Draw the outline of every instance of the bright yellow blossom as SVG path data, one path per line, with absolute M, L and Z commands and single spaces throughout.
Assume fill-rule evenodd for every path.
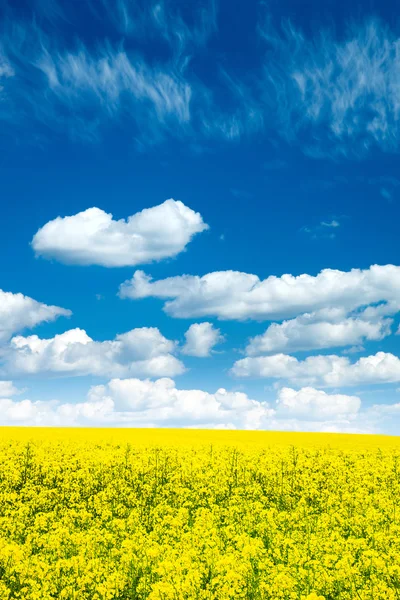
M 400 439 L 381 436 L 343 436 L 331 434 L 299 434 L 267 432 L 229 432 L 154 430 L 13 429 L 1 428 L 0 433 L 0 600 L 218 600 L 397 600 L 400 594 Z

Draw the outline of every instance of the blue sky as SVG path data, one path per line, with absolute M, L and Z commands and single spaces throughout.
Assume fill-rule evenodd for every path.
M 2 424 L 213 427 L 398 433 L 400 421 L 400 365 L 399 344 L 400 278 L 398 232 L 400 209 L 399 151 L 400 147 L 400 28 L 394 2 L 373 3 L 317 2 L 248 2 L 235 8 L 226 1 L 189 4 L 177 1 L 134 2 L 130 0 L 58 3 L 45 0 L 2 3 L 0 25 L 0 145 L 2 262 L 0 291 L 0 403 Z

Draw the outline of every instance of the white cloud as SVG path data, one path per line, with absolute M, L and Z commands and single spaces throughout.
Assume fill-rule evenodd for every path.
M 234 422 L 244 428 L 257 428 L 262 419 L 271 415 L 273 411 L 269 409 L 267 404 L 251 400 L 244 392 L 229 392 L 222 388 L 212 394 L 198 389 L 182 390 L 177 389 L 173 380 L 165 378 L 152 382 L 148 380 L 142 381 L 137 379 L 119 380 L 111 380 L 107 386 L 94 386 L 89 393 L 89 398 L 97 401 L 105 397 L 113 400 L 115 411 L 122 413 L 127 412 L 126 416 L 139 424 L 148 423 L 183 425 L 198 423 L 211 423 L 215 425 L 227 422 Z
M 333 239 L 337 236 L 335 230 L 340 226 L 340 222 L 336 219 L 332 219 L 328 221 L 322 221 L 318 224 L 313 226 L 305 226 L 300 229 L 300 231 L 305 233 L 313 239 L 320 239 L 322 238 Z
M 7 399 L 0 400 L 0 425 L 86 426 L 169 427 L 224 429 L 254 429 L 308 431 L 374 432 L 373 424 L 359 411 L 360 401 L 358 397 L 324 393 L 309 387 L 297 391 L 286 388 L 279 391 L 275 405 L 271 407 L 266 402 L 253 400 L 244 392 L 231 392 L 222 388 L 213 393 L 197 389 L 178 389 L 172 379 L 164 378 L 153 381 L 130 378 L 126 379 L 113 379 L 106 384 L 91 387 L 85 401 L 76 403 L 61 403 L 55 400 L 43 402 L 27 400 L 15 401 Z
M 358 413 L 361 406 L 361 401 L 359 397 L 340 394 L 327 394 L 326 392 L 309 387 L 304 387 L 297 391 L 290 388 L 285 387 L 279 390 L 277 401 L 278 414 L 299 418 L 313 419 L 323 421 L 332 419 L 336 420 L 340 420 L 348 418 L 354 418 Z
M 315 157 L 340 154 L 351 155 L 362 155 L 373 146 L 378 146 L 385 150 L 394 150 L 398 147 L 400 131 L 398 115 L 399 111 L 400 61 L 398 49 L 399 36 L 381 21 L 371 19 L 348 28 L 339 41 L 329 30 L 323 30 L 311 37 L 287 24 L 278 34 L 269 21 L 263 32 L 268 48 L 263 80 L 266 108 L 275 107 L 273 124 L 288 141 L 300 140 L 307 153 Z
M 187 46 L 200 46 L 204 45 L 217 28 L 216 17 L 217 8 L 214 0 L 199 1 L 194 8 L 190 25 L 184 20 L 179 10 L 179 4 L 175 5 L 168 3 L 163 0 L 150 0 L 144 4 L 127 0 L 89 0 L 88 5 L 92 12 L 100 21 L 106 19 L 114 25 L 117 31 L 131 38 L 138 40 L 147 35 L 153 39 L 158 38 L 169 43 L 170 47 L 179 55 Z
M 48 339 L 41 339 L 37 335 L 13 337 L 8 347 L 4 347 L 0 355 L 0 373 L 18 375 L 53 374 L 68 376 L 94 375 L 105 377 L 122 377 L 127 376 L 152 377 L 173 376 L 181 374 L 184 370 L 183 364 L 173 354 L 176 348 L 176 343 L 167 339 L 155 328 L 139 328 L 116 336 L 115 340 L 99 342 L 92 340 L 83 329 L 73 329 Z
M 52 321 L 61 316 L 71 316 L 71 311 L 55 306 L 46 305 L 20 293 L 13 293 L 0 290 L 0 342 L 5 342 L 15 333 L 26 328 L 32 328 L 40 323 Z
M 308 313 L 284 322 L 280 324 L 274 323 L 270 325 L 264 334 L 253 337 L 246 348 L 246 355 L 253 356 L 273 352 L 293 352 L 301 350 L 309 350 L 360 344 L 366 340 L 380 340 L 391 333 L 392 320 L 379 318 L 374 321 L 365 320 L 361 317 L 343 318 L 338 317 L 333 320 L 321 320 L 321 316 L 317 313 Z
M 15 75 L 14 70 L 11 65 L 7 58 L 4 54 L 0 43 L 0 103 L 4 102 L 7 98 L 7 80 Z M 6 119 L 9 115 L 6 109 Z M 0 109 L 0 119 L 2 115 L 2 111 Z
M 388 404 L 380 403 L 382 404 L 374 404 L 371 408 L 371 412 L 375 413 L 378 416 L 400 416 L 400 403 Z M 400 390 L 395 390 L 398 391 Z
M 0 79 L 2 78 L 6 78 L 14 76 L 14 71 L 11 65 L 5 57 L 0 53 Z
M 270 356 L 248 357 L 235 362 L 231 372 L 238 377 L 255 377 L 276 378 L 303 385 L 317 385 L 323 387 L 352 386 L 366 384 L 391 383 L 400 381 L 400 359 L 391 353 L 379 352 L 374 355 L 362 357 L 355 363 L 351 363 L 348 357 L 333 355 L 326 355 L 310 356 L 303 360 L 299 360 L 293 356 L 282 354 L 278 354 Z
M 0 42 L 0 103 L 3 103 L 7 98 L 7 80 L 14 77 L 15 73 L 13 68 L 11 64 L 5 55 L 2 46 Z M 6 118 L 10 117 L 6 109 L 5 114 Z M 0 105 L 0 120 L 2 116 L 2 110 Z
M 343 354 L 350 354 L 348 355 L 360 353 L 365 351 L 365 350 L 364 346 L 360 345 L 356 346 L 352 346 L 342 351 Z
M 162 0 L 149 1 L 142 7 L 139 3 L 135 3 L 119 0 L 116 11 L 115 2 L 101 1 L 107 6 L 110 18 L 118 18 L 125 32 L 137 38 L 150 31 L 153 37 L 158 35 L 168 42 L 174 53 L 179 56 L 186 50 L 192 50 L 197 46 L 204 46 L 209 38 L 217 29 L 217 6 L 214 0 L 201 1 L 192 7 L 190 27 L 185 21 L 175 6 Z
M 100 265 L 108 267 L 130 266 L 152 262 L 175 256 L 183 251 L 194 235 L 208 228 L 200 215 L 179 201 L 170 199 L 159 205 L 139 212 L 127 218 L 116 221 L 111 215 L 98 208 L 91 208 L 70 217 L 59 217 L 45 224 L 33 237 L 32 246 L 37 255 L 67 263 L 87 265 Z
M 83 29 L 76 28 L 74 41 L 53 34 L 58 30 L 50 20 L 46 22 L 39 6 L 23 21 L 17 10 L 2 27 L 4 52 L 3 65 L 0 58 L 0 72 L 15 73 L 11 104 L 16 124 L 45 124 L 47 129 L 92 141 L 111 124 L 143 147 L 171 137 L 198 139 L 219 136 L 231 141 L 247 135 L 267 135 L 276 131 L 290 143 L 301 143 L 302 149 L 310 156 L 362 155 L 375 144 L 386 150 L 397 150 L 399 141 L 398 98 L 399 77 L 398 34 L 376 19 L 353 25 L 339 38 L 327 30 L 310 37 L 287 23 L 274 29 L 270 18 L 263 32 L 267 47 L 262 63 L 247 76 L 237 70 L 233 63 L 227 69 L 218 64 L 219 85 L 208 75 L 213 69 L 198 68 L 204 58 L 204 46 L 218 28 L 216 1 L 199 3 L 188 13 L 163 1 L 137 2 L 93 0 L 79 4 L 80 20 L 74 7 L 57 7 L 54 12 L 66 13 L 63 20 L 76 23 L 96 19 L 107 26 L 107 35 L 93 42 Z M 282 168 L 283 162 L 275 158 L 265 165 L 271 170 Z
M 54 8 L 50 18 L 43 6 L 36 6 L 34 11 L 25 12 L 25 18 L 10 5 L 1 24 L 0 63 L 0 74 L 14 73 L 15 84 L 10 88 L 9 117 L 20 134 L 23 126 L 24 139 L 32 133 L 32 127 L 39 125 L 42 137 L 44 129 L 70 135 L 73 140 L 97 141 L 111 125 L 141 149 L 169 138 L 194 134 L 193 127 L 203 128 L 204 110 L 209 108 L 210 94 L 202 83 L 200 73 L 193 75 L 191 60 L 216 29 L 216 8 L 214 0 L 198 3 L 190 13 L 190 19 L 170 3 L 158 0 L 141 3 L 119 1 L 91 0 L 85 3 Z M 103 34 L 94 41 L 80 24 L 98 19 Z M 59 20 L 76 24 L 73 40 L 63 37 L 54 22 Z M 154 51 L 155 46 L 163 52 Z
M 6 398 L 17 394 L 21 392 L 14 386 L 12 381 L 0 381 L 0 398 Z
M 371 307 L 370 312 L 385 314 L 393 314 L 400 309 L 400 267 L 392 265 L 381 266 L 374 265 L 364 270 L 356 269 L 346 272 L 330 269 L 325 269 L 315 276 L 304 274 L 297 276 L 286 274 L 279 277 L 271 276 L 262 281 L 255 275 L 232 271 L 211 272 L 202 277 L 185 275 L 154 281 L 142 271 L 136 271 L 132 279 L 127 281 L 120 286 L 120 297 L 133 299 L 155 297 L 168 300 L 164 306 L 165 313 L 178 318 L 192 318 L 208 316 L 215 316 L 221 319 L 238 319 L 277 320 L 293 317 L 303 313 L 329 308 L 342 308 L 346 313 L 373 303 L 384 303 L 379 307 Z
M 110 117 L 118 115 L 125 110 L 131 112 L 130 117 L 134 119 L 143 111 L 156 120 L 165 127 L 187 123 L 190 118 L 190 110 L 191 88 L 178 70 L 174 70 L 172 65 L 165 65 L 165 69 L 151 66 L 138 57 L 132 58 L 124 51 L 105 45 L 99 50 L 91 52 L 82 44 L 74 51 L 51 53 L 45 50 L 37 61 L 36 65 L 48 79 L 48 94 L 54 94 L 54 102 L 58 101 L 67 108 L 91 106 L 100 109 Z M 138 115 L 134 114 L 135 107 Z
M 74 137 L 85 135 L 89 138 L 97 138 L 99 125 L 112 121 L 118 125 L 124 122 L 127 128 L 133 132 L 140 147 L 151 145 L 171 136 L 181 138 L 190 136 L 194 139 L 197 133 L 204 138 L 221 137 L 227 140 L 235 140 L 246 134 L 258 131 L 263 125 L 263 116 L 251 91 L 240 81 L 235 81 L 220 68 L 219 74 L 225 93 L 231 100 L 229 109 L 220 100 L 219 96 L 204 78 L 204 74 L 196 70 L 192 57 L 194 52 L 205 42 L 215 25 L 207 16 L 203 20 L 204 26 L 191 31 L 176 20 L 170 19 L 170 32 L 164 26 L 171 9 L 170 3 L 165 11 L 159 4 L 154 7 L 152 26 L 157 22 L 158 30 L 164 34 L 162 43 L 169 45 L 170 51 L 164 52 L 162 59 L 155 60 L 153 56 L 143 56 L 137 52 L 128 51 L 122 42 L 116 45 L 106 41 L 98 44 L 95 51 L 81 41 L 69 50 L 54 51 L 50 43 L 46 43 L 37 56 L 35 65 L 47 79 L 46 106 L 55 119 L 59 115 L 61 125 L 70 129 Z M 153 41 L 149 25 L 143 27 L 151 34 L 144 37 L 144 41 Z M 79 133 L 79 127 L 86 119 L 87 131 Z
M 185 333 L 186 342 L 182 349 L 183 354 L 199 357 L 209 357 L 213 347 L 224 340 L 224 338 L 221 334 L 220 330 L 214 327 L 212 323 L 206 322 L 201 323 L 193 323 Z
M 400 425 L 400 403 L 387 404 L 383 402 L 378 404 L 374 404 L 366 410 L 366 417 L 370 423 L 374 423 L 375 429 L 388 435 L 398 436 Z
M 168 378 L 162 378 L 155 381 L 132 379 L 113 379 L 107 385 L 92 386 L 85 402 L 74 403 L 43 402 L 0 400 L 0 423 L 9 424 L 15 421 L 28 425 L 102 425 L 149 426 L 197 426 L 225 427 L 228 422 L 233 428 L 257 429 L 274 414 L 274 410 L 269 408 L 267 404 L 250 399 L 244 392 L 229 392 L 222 388 L 213 393 L 195 389 L 181 390 L 176 388 L 174 381 Z
M 327 222 L 323 221 L 321 222 L 321 226 L 331 228 L 336 228 L 340 226 L 340 224 L 337 219 L 332 219 L 332 220 Z
M 57 422 L 52 413 L 52 407 L 50 403 L 37 402 L 33 402 L 29 399 L 25 399 L 20 401 L 16 401 L 6 398 L 0 398 L 0 425 L 41 425 L 55 425 Z M 62 424 L 60 420 L 58 424 Z
M 92 390 L 85 402 L 60 404 L 56 401 L 41 401 L 0 399 L 0 425 L 37 426 L 95 426 L 111 427 L 115 426 L 136 427 L 179 427 L 186 428 L 267 430 L 354 433 L 378 433 L 384 431 L 385 424 L 384 419 L 385 415 L 397 415 L 400 411 L 391 407 L 384 411 L 375 411 L 371 416 L 360 414 L 357 418 L 351 413 L 342 418 L 329 418 L 320 420 L 308 415 L 304 418 L 297 418 L 288 413 L 284 416 L 283 410 L 280 415 L 265 403 L 253 401 L 247 398 L 248 406 L 239 408 L 229 407 L 232 393 L 220 390 L 213 394 L 208 394 L 199 390 L 177 390 L 177 396 L 171 394 L 168 398 L 170 405 L 155 409 L 149 402 L 149 407 L 138 411 L 132 410 L 119 411 L 115 408 L 113 396 L 108 395 L 107 386 L 105 390 Z M 221 406 L 220 399 L 224 394 L 228 402 L 226 406 Z

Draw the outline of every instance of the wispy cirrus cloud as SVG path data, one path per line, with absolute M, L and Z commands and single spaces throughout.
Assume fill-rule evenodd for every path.
M 14 75 L 14 71 L 11 65 L 6 58 L 2 55 L 3 53 L 0 47 L 0 81 L 6 78 L 11 77 Z
M 400 138 L 400 72 L 399 35 L 383 22 L 370 18 L 362 23 L 354 23 L 339 40 L 330 30 L 325 30 L 313 37 L 308 37 L 291 23 L 284 24 L 279 34 L 268 19 L 261 32 L 268 49 L 263 80 L 265 103 L 269 108 L 273 107 L 274 115 L 278 120 L 280 133 L 290 142 L 301 142 L 304 149 L 310 156 L 362 155 L 375 145 L 386 151 L 397 150 Z
M 216 27 L 216 9 L 213 0 L 193 10 L 193 23 L 189 26 L 178 10 L 165 5 L 163 1 L 155 3 L 133 3 L 121 1 L 116 4 L 105 1 L 78 6 L 62 6 L 58 12 L 44 4 L 24 20 L 9 7 L 0 29 L 0 84 L 6 76 L 14 80 L 7 87 L 7 114 L 3 106 L 3 117 L 8 125 L 40 125 L 57 133 L 68 133 L 73 139 L 96 140 L 110 123 L 127 131 L 142 145 L 160 141 L 167 135 L 178 137 L 191 129 L 193 120 L 192 105 L 208 103 L 208 93 L 203 85 L 191 75 L 189 67 L 192 56 L 196 49 L 203 45 Z M 97 18 L 101 34 L 94 43 L 82 26 L 86 17 Z M 66 33 L 73 24 L 76 29 L 73 36 Z
M 0 45 L 0 121 L 7 118 L 9 114 L 8 97 L 8 91 L 7 86 L 9 79 L 15 75 L 14 69 L 12 67 L 5 54 L 1 44 Z
M 244 69 L 233 60 L 223 60 L 223 39 L 219 41 L 222 52 L 215 54 L 208 41 L 218 34 L 218 13 L 216 0 L 208 0 L 188 6 L 180 1 L 139 2 L 100 0 L 77 4 L 38 2 L 25 19 L 10 6 L 0 27 L 0 117 L 4 123 L 19 126 L 20 136 L 28 137 L 27 126 L 40 125 L 45 132 L 68 133 L 73 139 L 97 141 L 111 125 L 134 138 L 141 148 L 170 138 L 190 139 L 194 147 L 201 145 L 201 140 L 222 139 L 232 142 L 248 137 L 279 137 L 300 147 L 310 157 L 362 156 L 374 147 L 387 151 L 398 151 L 400 137 L 400 77 L 399 32 L 383 22 L 372 18 L 353 23 L 341 37 L 326 29 L 315 35 L 307 35 L 290 22 L 273 25 L 269 18 L 258 30 L 264 45 L 264 53 Z M 278 157 L 265 165 L 270 170 L 282 168 L 285 164 Z M 84 23 L 94 18 L 96 37 L 91 35 Z
M 102 0 L 75 5 L 39 3 L 28 19 L 22 20 L 10 7 L 0 29 L 0 40 L 4 48 L 4 62 L 15 76 L 8 95 L 7 124 L 20 130 L 25 139 L 33 126 L 41 126 L 45 133 L 68 134 L 73 140 L 98 142 L 111 126 L 134 139 L 140 149 L 171 138 L 191 139 L 195 149 L 199 140 L 222 139 L 233 141 L 260 130 L 263 118 L 253 93 L 247 84 L 227 72 L 208 57 L 208 70 L 196 68 L 195 59 L 205 59 L 209 38 L 217 32 L 217 4 L 215 0 L 205 0 L 189 7 L 179 1 L 135 2 Z M 94 19 L 99 30 L 95 41 L 81 24 Z
M 218 8 L 215 0 L 207 0 L 195 4 L 192 8 L 190 26 L 179 9 L 179 2 L 174 2 L 170 0 L 157 0 L 148 2 L 139 0 L 134 2 L 127 0 L 90 0 L 87 7 L 100 22 L 106 16 L 120 35 L 138 40 L 142 40 L 147 38 L 163 40 L 176 57 L 205 45 L 209 39 L 217 30 L 217 18 Z
M 174 68 L 150 66 L 140 57 L 131 58 L 125 50 L 107 45 L 94 52 L 82 45 L 73 52 L 67 52 L 54 55 L 47 51 L 38 59 L 36 66 L 43 74 L 47 80 L 47 97 L 51 103 L 52 109 L 62 114 L 79 111 L 82 117 L 94 110 L 93 116 L 90 120 L 93 127 L 101 120 L 127 121 L 134 129 L 145 122 L 147 133 L 147 141 L 155 141 L 173 127 L 183 127 L 190 122 L 190 106 L 192 91 L 182 72 Z
M 336 237 L 336 232 L 337 228 L 339 228 L 341 224 L 339 220 L 335 218 L 324 221 L 322 221 L 316 225 L 310 226 L 303 226 L 300 231 L 308 235 L 313 239 L 318 239 L 322 238 L 333 239 Z

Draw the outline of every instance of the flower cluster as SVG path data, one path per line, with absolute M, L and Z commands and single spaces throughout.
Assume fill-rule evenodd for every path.
M 0 441 L 0 600 L 129 600 L 354 600 L 396 600 L 400 593 L 400 444 L 384 438 L 360 442 L 358 437 L 304 434 L 303 442 L 291 447 L 288 434 L 208 432 L 187 433 L 121 430 L 110 433 L 93 430 L 58 431 L 36 434 L 31 430 L 3 430 Z

